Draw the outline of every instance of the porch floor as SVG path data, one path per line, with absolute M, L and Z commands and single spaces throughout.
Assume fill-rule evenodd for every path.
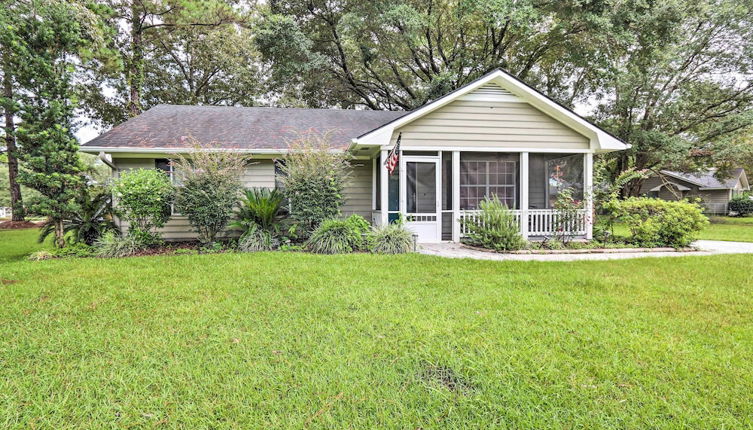
M 504 254 L 474 250 L 457 243 L 442 243 L 420 244 L 419 252 L 423 254 L 432 255 L 449 258 L 466 258 L 482 260 L 509 261 L 572 261 L 595 260 L 609 260 L 652 257 L 670 257 L 697 256 L 721 254 L 735 254 L 740 253 L 753 254 L 753 243 L 745 242 L 712 241 L 707 240 L 698 240 L 692 245 L 700 250 L 696 252 L 630 252 L 595 254 Z

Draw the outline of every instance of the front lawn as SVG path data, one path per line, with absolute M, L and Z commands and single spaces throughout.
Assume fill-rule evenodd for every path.
M 739 428 L 753 425 L 753 281 L 750 255 L 691 257 L 567 263 L 496 262 L 444 259 L 420 255 L 391 256 L 355 255 L 327 256 L 290 253 L 228 254 L 140 257 L 114 260 L 76 259 L 29 262 L 23 256 L 35 248 L 33 231 L 0 233 L 0 428 L 149 428 L 154 427 L 207 428 L 482 428 L 495 426 L 513 428 Z

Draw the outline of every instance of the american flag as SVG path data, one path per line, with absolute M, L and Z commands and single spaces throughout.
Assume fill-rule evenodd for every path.
M 396 143 L 393 149 L 389 152 L 386 160 L 385 161 L 385 166 L 387 169 L 389 175 L 391 175 L 397 166 L 399 161 L 400 148 L 401 136 L 403 134 L 399 133 Z

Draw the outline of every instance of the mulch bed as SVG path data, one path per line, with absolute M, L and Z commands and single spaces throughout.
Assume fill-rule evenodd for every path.
M 33 228 L 41 226 L 43 222 L 19 221 L 0 221 L 0 229 L 24 229 Z

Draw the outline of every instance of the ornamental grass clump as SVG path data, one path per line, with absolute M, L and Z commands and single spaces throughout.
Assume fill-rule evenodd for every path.
M 363 242 L 362 233 L 355 227 L 353 223 L 346 220 L 330 219 L 322 222 L 315 231 L 311 235 L 306 243 L 306 249 L 311 252 L 322 254 L 333 254 L 350 253 L 359 250 Z
M 470 245 L 477 246 L 497 251 L 506 251 L 519 250 L 526 246 L 526 241 L 522 238 L 518 221 L 510 210 L 495 195 L 491 198 L 487 197 L 479 204 L 480 212 L 476 217 L 462 219 L 466 232 L 464 242 Z
M 376 228 L 371 235 L 370 240 L 371 252 L 378 254 L 399 254 L 408 253 L 413 250 L 413 240 L 412 233 L 399 223 L 393 223 L 382 227 Z

